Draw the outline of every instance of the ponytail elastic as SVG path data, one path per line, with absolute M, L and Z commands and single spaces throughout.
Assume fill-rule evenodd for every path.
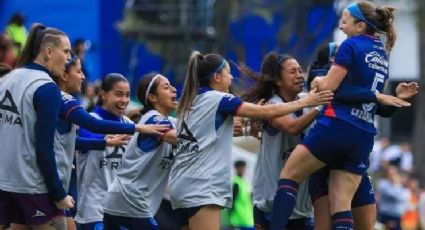
M 281 54 L 278 56 L 278 60 L 277 63 L 279 67 L 286 59 L 290 58 L 292 57 L 286 54 Z
M 364 22 L 370 26 L 374 29 L 376 30 L 377 28 L 375 24 L 368 20 L 366 18 L 361 11 L 358 5 L 359 4 L 355 2 L 355 3 L 350 4 L 346 9 L 350 12 L 351 15 L 359 20 Z
M 223 69 L 226 63 L 227 63 L 225 59 L 223 57 L 223 59 L 220 65 L 214 70 L 213 74 L 218 73 Z
M 38 54 L 40 50 L 41 46 L 41 42 L 44 36 L 44 33 L 43 33 L 46 28 L 46 26 L 42 25 L 38 27 L 35 32 L 36 37 L 35 38 L 35 42 L 34 44 L 35 46 L 33 50 L 34 54 Z

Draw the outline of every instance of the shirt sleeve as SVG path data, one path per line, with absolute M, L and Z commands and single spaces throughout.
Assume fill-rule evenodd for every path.
M 352 67 L 355 57 L 355 47 L 354 43 L 352 39 L 346 39 L 341 45 L 339 48 L 335 58 L 335 62 L 334 63 L 343 67 L 347 69 L 348 70 Z
M 137 141 L 138 147 L 144 152 L 149 152 L 153 150 L 158 146 L 160 145 L 162 141 L 160 135 L 152 134 L 145 134 L 139 133 L 138 136 L 139 134 Z M 172 123 L 168 118 L 157 115 L 155 115 L 146 120 L 145 125 L 154 124 L 161 124 L 168 125 L 169 129 L 174 129 L 174 127 Z
M 222 114 L 225 115 L 236 115 L 236 113 L 239 107 L 242 105 L 243 101 L 242 99 L 233 95 L 229 94 L 226 94 L 221 100 L 219 104 L 218 110 L 217 112 Z
M 135 131 L 135 125 L 131 123 L 125 123 L 114 121 L 104 120 L 98 119 L 94 117 L 87 112 L 81 107 L 79 107 L 74 109 L 70 112 L 66 118 L 83 128 L 95 133 L 116 134 L 133 134 Z
M 81 127 L 80 126 L 79 133 L 79 137 L 82 138 L 89 139 L 93 139 L 104 140 L 105 136 L 104 134 L 99 134 L 91 132 L 90 131 L 85 129 Z M 88 149 L 81 148 L 80 150 L 82 154 L 87 154 L 90 149 Z M 95 150 L 93 149 L 91 149 L 91 150 Z
M 382 117 L 391 117 L 398 109 L 398 107 L 388 105 L 384 105 L 379 103 L 377 105 L 377 109 L 376 114 Z
M 106 146 L 106 140 L 102 139 L 86 138 L 81 137 L 77 137 L 76 140 L 75 149 L 78 150 L 82 151 L 93 150 L 105 150 Z
M 60 116 L 64 118 L 66 118 L 70 112 L 80 107 L 81 108 L 80 104 L 77 99 L 72 96 L 68 94 L 63 94 L 62 97 L 62 103 L 60 111 Z
M 33 97 L 33 103 L 37 119 L 35 125 L 35 148 L 37 164 L 46 184 L 47 190 L 48 188 L 50 198 L 54 201 L 59 201 L 65 198 L 67 194 L 64 189 L 58 174 L 53 143 L 54 143 L 54 138 L 55 126 L 57 122 L 61 105 L 61 95 L 57 86 L 53 83 L 48 83 L 43 85 L 36 90 Z

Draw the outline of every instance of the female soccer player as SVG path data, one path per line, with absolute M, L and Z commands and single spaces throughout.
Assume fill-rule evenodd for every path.
M 109 187 L 116 175 L 117 170 L 120 166 L 122 156 L 125 151 L 125 146 L 118 146 L 106 149 L 102 143 L 99 149 L 92 146 L 80 146 L 81 151 L 77 156 L 77 175 L 79 187 L 78 192 L 79 201 L 75 220 L 82 225 L 84 229 L 95 229 L 97 224 L 102 224 L 103 216 L 103 198 Z M 164 130 L 169 128 L 164 125 L 152 124 L 147 125 L 143 124 L 134 125 L 129 118 L 124 116 L 125 110 L 129 103 L 130 87 L 126 78 L 120 74 L 112 73 L 106 76 L 101 85 L 101 90 L 100 101 L 95 109 L 89 117 L 97 122 L 113 124 L 118 127 L 140 127 L 144 129 L 158 128 Z M 98 139 L 100 143 L 104 142 L 105 135 L 92 133 L 92 132 L 103 133 L 132 133 L 131 129 L 126 132 L 114 130 L 110 124 L 101 129 L 92 130 L 90 126 L 81 126 L 80 131 L 80 138 L 85 138 Z M 153 130 L 149 132 L 143 132 L 157 135 L 161 134 Z M 84 159 L 84 165 L 81 160 Z
M 149 74 L 141 79 L 138 88 L 137 94 L 140 101 L 144 106 L 141 119 L 139 123 L 144 125 L 151 124 L 162 124 L 170 126 L 170 130 L 162 135 L 146 134 L 138 134 L 133 137 L 122 159 L 122 165 L 118 170 L 117 175 L 106 195 L 103 203 L 100 199 L 99 202 L 104 204 L 104 217 L 103 221 L 106 230 L 121 229 L 159 229 L 154 217 L 161 203 L 165 188 L 167 184 L 171 166 L 174 160 L 173 146 L 177 141 L 174 122 L 167 116 L 177 108 L 176 94 L 176 90 L 164 76 L 160 74 Z
M 2 137 L 0 141 L 2 157 L 0 163 L 0 230 L 13 221 L 31 226 L 38 229 L 48 229 L 52 227 L 64 228 L 64 220 L 54 218 L 63 214 L 63 209 L 73 207 L 73 199 L 67 195 L 59 178 L 53 145 L 55 126 L 57 121 L 61 103 L 60 91 L 53 79 L 63 74 L 65 65 L 70 58 L 70 43 L 66 33 L 54 28 L 47 28 L 41 24 L 34 24 L 30 32 L 27 43 L 17 64 L 18 68 L 3 77 L 0 86 L 0 133 Z
M 373 188 L 369 177 L 366 172 L 362 177 L 361 181 L 352 201 L 352 208 L 354 224 L 354 229 L 363 230 L 373 230 L 376 220 L 377 213 Z M 331 218 L 329 213 L 328 190 L 328 183 L 329 169 L 326 167 L 312 174 L 310 181 L 310 186 L 309 190 L 313 204 L 315 213 L 315 222 L 317 230 L 326 230 L 331 228 Z M 316 60 L 310 68 L 307 87 L 311 81 L 316 77 L 326 75 L 335 58 L 336 52 L 339 46 L 337 43 L 330 43 L 320 49 Z M 351 87 L 350 94 L 342 95 L 337 90 L 334 96 L 334 100 L 351 104 L 359 103 L 357 101 L 377 102 L 375 92 L 354 86 L 348 86 Z M 396 87 L 395 96 L 401 99 L 406 100 L 417 94 L 419 85 L 415 82 L 401 83 Z M 376 114 L 385 117 L 390 117 L 398 107 L 390 106 L 386 106 L 378 103 Z
M 172 205 L 184 216 L 191 230 L 201 229 L 205 230 L 214 229 L 219 229 L 219 214 L 220 208 L 231 206 L 231 161 L 230 157 L 233 132 L 233 116 L 259 118 L 274 118 L 294 112 L 308 106 L 313 106 L 327 102 L 333 97 L 331 93 L 324 91 L 318 94 L 313 92 L 305 98 L 283 104 L 266 105 L 262 106 L 250 103 L 245 103 L 239 98 L 228 93 L 232 80 L 229 64 L 223 57 L 217 54 L 209 54 L 203 55 L 195 51 L 191 56 L 188 65 L 188 71 L 182 96 L 177 112 L 178 116 L 178 122 L 177 126 L 178 140 L 176 155 L 176 160 L 172 167 L 170 178 L 170 194 Z
M 374 103 L 366 103 L 359 105 L 348 105 L 335 101 L 326 106 L 322 115 L 317 119 L 317 123 L 304 140 L 302 145 L 298 145 L 290 156 L 286 165 L 281 172 L 273 207 L 273 217 L 271 226 L 273 230 L 281 229 L 285 226 L 294 206 L 299 184 L 310 174 L 326 165 L 331 167 L 329 186 L 330 210 L 332 217 L 332 229 L 345 228 L 353 228 L 353 223 L 351 211 L 351 200 L 359 184 L 362 175 L 368 167 L 368 158 L 373 145 L 373 137 L 376 131 L 372 121 L 377 107 Z M 374 91 L 381 92 L 385 81 L 388 77 L 388 56 L 382 43 L 375 35 L 376 31 L 384 33 L 388 36 L 386 47 L 388 52 L 395 43 L 395 33 L 392 23 L 393 18 L 392 9 L 376 7 L 368 2 L 357 2 L 348 6 L 343 13 L 340 27 L 348 37 L 341 45 L 335 59 L 335 63 L 326 76 L 315 81 L 316 88 L 334 91 L 340 86 L 349 85 L 356 85 Z M 377 93 L 378 102 L 400 106 L 407 106 L 411 104 L 397 98 Z
M 261 138 L 261 145 L 254 177 L 253 190 L 255 227 L 259 230 L 269 230 L 274 196 L 276 190 L 280 172 L 284 166 L 288 156 L 295 147 L 302 139 L 304 129 L 315 119 L 319 112 L 315 109 L 310 110 L 304 109 L 284 116 L 264 121 Z M 247 76 L 255 82 L 255 85 L 242 96 L 245 100 L 252 102 L 257 102 L 263 99 L 267 101 L 266 104 L 277 104 L 286 103 L 300 99 L 299 94 L 303 91 L 304 81 L 301 68 L 296 59 L 288 55 L 280 55 L 272 51 L 264 57 L 262 62 L 260 74 L 257 74 L 244 65 L 240 65 L 239 69 Z M 308 180 L 301 185 L 301 186 L 295 210 L 284 229 L 314 229 L 313 211 L 308 191 Z

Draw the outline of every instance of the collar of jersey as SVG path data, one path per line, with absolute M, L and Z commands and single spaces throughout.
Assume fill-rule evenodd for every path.
M 198 94 L 202 94 L 207 92 L 210 91 L 215 90 L 213 89 L 212 88 L 208 86 L 209 87 L 200 87 L 198 93 Z
M 45 72 L 50 76 L 53 77 L 53 75 L 48 69 L 41 65 L 33 62 L 30 63 L 26 65 L 24 65 L 24 68 L 35 70 L 37 70 Z
M 118 121 L 122 121 L 122 117 L 120 116 L 118 116 L 104 109 L 100 106 L 96 106 L 93 112 L 97 114 L 101 117 L 106 120 Z

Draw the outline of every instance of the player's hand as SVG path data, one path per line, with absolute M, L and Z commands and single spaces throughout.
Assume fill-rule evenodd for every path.
M 315 88 L 311 90 L 307 96 L 299 100 L 305 105 L 305 106 L 310 107 L 318 106 L 330 102 L 333 98 L 333 94 L 331 91 L 327 90 L 322 91 L 318 92 L 317 88 Z
M 397 97 L 391 96 L 392 95 L 387 95 L 379 93 L 376 93 L 376 95 L 378 102 L 384 105 L 388 105 L 398 107 L 407 107 L 411 105 L 410 103 L 403 100 Z
M 59 209 L 64 209 L 73 208 L 75 203 L 75 202 L 71 196 L 67 195 L 65 198 L 57 202 L 55 202 L 56 207 Z
M 395 91 L 398 98 L 405 100 L 409 99 L 418 93 L 419 86 L 418 83 L 414 82 L 410 82 L 408 83 L 403 82 L 403 83 L 398 84 Z
M 112 147 L 116 146 L 120 146 L 128 144 L 128 142 L 131 138 L 131 135 L 128 135 L 124 134 L 122 135 L 108 135 L 105 137 L 106 145 L 107 146 Z
M 136 127 L 136 131 L 141 133 L 150 134 L 155 134 L 160 135 L 164 133 L 170 129 L 169 125 L 163 124 L 157 124 L 145 125 L 137 124 Z
M 320 92 L 321 88 L 322 84 L 323 85 L 322 81 L 323 83 L 324 76 L 316 76 L 312 81 L 310 84 L 310 88 L 312 89 L 316 89 L 315 88 L 319 90 Z

